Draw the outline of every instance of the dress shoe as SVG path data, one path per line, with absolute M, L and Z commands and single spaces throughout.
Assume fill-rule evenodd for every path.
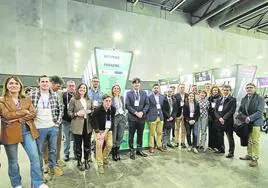
M 67 162 L 70 160 L 69 155 L 67 155 L 64 157 L 64 161 Z
M 173 146 L 175 147 L 179 147 L 179 143 L 177 143 Z
M 229 153 L 230 154 L 226 155 L 226 158 L 233 158 L 235 156 L 233 154 Z
M 167 146 L 171 148 L 176 148 L 171 144 L 167 144 Z
M 135 155 L 134 150 L 131 150 L 130 153 L 130 159 L 135 160 Z
M 187 148 L 185 144 L 186 143 L 181 143 L 181 148 Z
M 252 157 L 248 155 L 247 155 L 243 157 L 239 157 L 240 160 L 252 160 Z
M 143 157 L 147 157 L 148 155 L 141 151 L 137 151 L 136 154 L 142 156 Z
M 218 150 L 213 153 L 220 154 L 224 154 L 226 152 L 224 151 Z
M 161 147 L 158 147 L 157 149 L 162 152 L 163 152 L 167 151 Z
M 90 167 L 89 161 L 87 160 L 85 160 L 84 164 L 85 162 L 85 170 L 88 170 Z
M 119 160 L 121 159 L 119 153 L 120 147 L 116 147 L 115 154 L 116 152 L 116 159 Z
M 84 171 L 85 170 L 83 165 L 80 159 L 79 161 L 78 159 L 77 163 L 77 167 L 80 171 Z
M 249 164 L 250 167 L 256 167 L 258 164 L 257 160 L 251 160 L 251 162 Z
M 154 153 L 155 151 L 153 147 L 150 147 L 148 151 L 151 153 Z
M 113 161 L 117 161 L 116 150 L 115 146 L 114 148 L 113 146 L 111 153 L 112 153 L 112 157 Z

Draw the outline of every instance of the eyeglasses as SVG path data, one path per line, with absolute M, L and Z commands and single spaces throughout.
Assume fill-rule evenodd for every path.
M 93 80 L 93 82 L 100 82 L 97 80 Z
M 255 87 L 250 86 L 252 87 L 246 87 L 246 89 L 251 89 Z

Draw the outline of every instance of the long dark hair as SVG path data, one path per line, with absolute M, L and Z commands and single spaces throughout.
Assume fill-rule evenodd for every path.
M 24 98 L 25 98 L 25 96 L 24 87 L 21 81 L 18 76 L 13 75 L 8 77 L 7 77 L 5 81 L 3 89 L 2 96 L 7 96 L 9 92 L 7 88 L 7 85 L 10 80 L 13 79 L 17 82 L 18 82 L 20 86 L 19 97 Z
M 78 100 L 82 98 L 81 97 L 79 93 L 79 90 L 82 85 L 84 85 L 86 88 L 86 92 L 84 97 L 88 100 L 89 100 L 88 93 L 88 87 L 85 83 L 81 83 L 77 86 L 76 91 L 74 95 L 74 98 Z

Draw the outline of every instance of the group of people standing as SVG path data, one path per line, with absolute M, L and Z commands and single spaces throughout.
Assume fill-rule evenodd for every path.
M 235 148 L 233 135 L 234 117 L 236 106 L 236 99 L 231 96 L 231 87 L 227 85 L 220 89 L 216 86 L 200 92 L 194 91 L 186 93 L 184 84 L 179 84 L 177 94 L 173 86 L 168 88 L 165 95 L 161 95 L 159 84 L 153 84 L 152 93 L 148 96 L 146 92 L 140 89 L 141 81 L 138 77 L 132 80 L 132 90 L 127 93 L 124 100 L 120 85 L 116 84 L 111 88 L 111 95 L 101 93 L 99 86 L 99 81 L 98 77 L 93 77 L 91 88 L 82 82 L 76 87 L 75 82 L 71 80 L 67 81 L 67 91 L 63 93 L 59 91 L 64 82 L 57 76 L 49 77 L 43 74 L 38 80 L 39 87 L 29 91 L 25 96 L 23 84 L 17 76 L 9 76 L 5 82 L 3 95 L 0 99 L 0 113 L 2 125 L 1 132 L 1 141 L 5 148 L 8 160 L 9 169 L 8 173 L 13 187 L 22 188 L 18 162 L 18 143 L 22 144 L 30 160 L 31 166 L 31 181 L 33 187 L 43 188 L 48 187 L 45 183 L 46 179 L 43 173 L 48 173 L 49 176 L 59 176 L 63 175 L 62 167 L 70 160 L 70 152 L 71 140 L 74 140 L 73 146 L 74 156 L 77 161 L 77 168 L 81 171 L 89 169 L 92 161 L 91 152 L 93 147 L 99 174 L 104 174 L 104 166 L 108 164 L 108 159 L 110 152 L 114 161 L 120 160 L 119 152 L 126 125 L 128 123 L 128 143 L 130 151 L 130 158 L 135 160 L 137 155 L 144 157 L 149 155 L 142 151 L 143 143 L 143 133 L 146 120 L 150 127 L 149 152 L 154 153 L 156 149 L 164 153 L 168 147 L 174 148 L 179 146 L 195 153 L 206 150 L 207 127 L 209 131 L 208 146 L 217 153 L 225 153 L 224 138 L 225 131 L 229 142 L 229 151 L 226 157 L 233 158 Z M 258 95 L 254 84 L 250 83 L 246 86 L 247 94 L 243 99 L 239 108 L 239 112 L 244 118 L 245 123 L 251 128 L 248 141 L 248 155 L 240 158 L 243 160 L 251 160 L 250 166 L 256 166 L 259 154 L 259 128 L 262 124 L 262 116 L 264 104 L 263 98 Z M 64 136 L 64 160 L 60 157 L 62 132 Z M 171 134 L 172 128 L 174 133 L 174 143 L 172 143 Z M 137 132 L 137 143 L 134 143 L 134 136 Z

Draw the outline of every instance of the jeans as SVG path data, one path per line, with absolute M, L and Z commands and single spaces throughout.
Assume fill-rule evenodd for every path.
M 114 128 L 112 132 L 113 132 L 113 147 L 120 147 L 120 145 L 122 141 L 123 137 L 126 124 L 126 117 L 124 115 L 120 114 L 120 115 L 115 116 L 115 119 Z
M 36 142 L 32 137 L 32 136 L 28 128 L 26 126 L 28 125 L 23 125 L 22 130 L 23 142 L 21 143 L 27 154 L 30 160 L 31 170 L 30 169 L 31 177 L 31 181 L 33 186 L 35 187 L 39 187 L 43 182 L 40 164 L 40 160 L 38 152 L 38 150 Z M 21 180 L 20 172 L 18 162 L 18 144 L 12 144 L 10 145 L 5 145 L 5 148 L 8 160 L 8 172 L 11 183 L 13 187 L 17 186 L 22 185 Z
M 37 143 L 40 154 L 40 160 L 41 168 L 43 168 L 43 162 L 44 148 L 44 144 L 47 140 L 48 144 L 49 152 L 49 167 L 53 168 L 56 166 L 57 148 L 57 140 L 59 128 L 55 126 L 52 126 L 54 127 L 38 129 L 40 136 L 37 140 Z
M 185 126 L 187 135 L 187 140 L 188 146 L 198 147 L 197 146 L 197 135 L 198 129 L 198 125 L 196 122 L 194 125 L 190 125 L 190 124 L 185 122 Z M 191 133 L 193 133 L 193 143 L 191 137 Z
M 64 120 L 63 119 L 62 125 L 62 129 L 64 136 L 64 153 L 65 157 L 70 155 L 70 145 L 72 138 L 73 135 L 71 131 L 71 123 Z
M 204 148 L 206 143 L 207 133 L 208 121 L 208 117 L 201 117 L 203 118 L 199 118 L 198 125 L 198 135 L 197 133 L 198 144 L 196 145 L 201 146 Z

